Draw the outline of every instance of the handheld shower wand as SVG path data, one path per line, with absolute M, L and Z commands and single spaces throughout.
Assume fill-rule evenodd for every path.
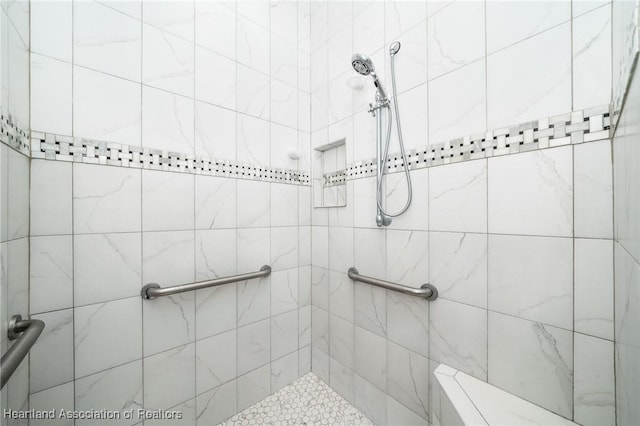
M 372 75 L 376 89 L 376 105 L 371 105 L 370 111 L 376 118 L 377 159 L 376 190 L 376 201 L 377 207 L 376 222 L 379 227 L 391 225 L 392 217 L 401 216 L 409 207 L 412 200 L 412 185 L 402 137 L 396 87 L 394 58 L 401 46 L 399 42 L 395 41 L 389 47 L 390 60 L 392 77 L 393 99 L 399 143 L 403 160 L 404 170 L 407 186 L 407 200 L 405 205 L 398 213 L 388 213 L 382 205 L 382 184 L 387 162 L 391 135 L 392 119 L 390 102 L 382 84 L 379 80 L 372 61 L 367 56 L 355 53 L 352 57 L 352 65 L 355 71 L 362 75 Z M 382 143 L 382 119 L 381 110 L 387 108 L 387 124 L 386 141 L 383 150 Z

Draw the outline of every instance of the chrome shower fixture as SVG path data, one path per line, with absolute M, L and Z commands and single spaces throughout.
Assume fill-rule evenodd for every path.
M 377 227 L 391 225 L 392 218 L 402 215 L 410 206 L 412 199 L 412 185 L 403 142 L 397 98 L 394 57 L 400 51 L 401 43 L 395 40 L 389 47 L 393 94 L 393 99 L 399 143 L 404 166 L 404 171 L 407 184 L 407 200 L 405 205 L 398 213 L 390 213 L 385 210 L 382 201 L 382 183 L 385 174 L 391 135 L 392 120 L 391 103 L 377 75 L 372 61 L 369 57 L 357 53 L 352 56 L 352 66 L 356 72 L 362 75 L 371 75 L 377 88 L 375 102 L 370 104 L 369 112 L 376 118 L 376 160 L 377 164 L 376 181 L 376 203 L 377 207 L 376 220 Z M 383 125 L 382 110 L 387 110 L 387 129 L 384 146 L 382 133 Z
M 357 53 L 352 56 L 352 66 L 356 72 L 364 76 L 371 75 L 374 81 L 374 85 L 378 90 L 378 94 L 382 100 L 389 100 L 382 84 L 379 80 L 375 71 L 374 65 L 371 59 L 365 55 L 359 54 Z

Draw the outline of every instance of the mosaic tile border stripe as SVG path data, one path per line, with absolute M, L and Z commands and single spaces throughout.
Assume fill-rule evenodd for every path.
M 408 151 L 407 160 L 410 171 L 440 165 L 530 151 L 599 140 L 609 138 L 611 122 L 609 104 L 597 107 L 576 111 L 518 125 L 468 136 Z M 376 175 L 376 158 L 348 164 L 345 170 L 329 173 L 322 176 L 323 186 L 342 185 L 347 180 Z M 400 152 L 389 155 L 386 166 L 388 173 L 403 171 L 405 166 Z
M 31 154 L 32 158 L 124 167 L 177 172 L 273 182 L 300 185 L 310 185 L 310 173 L 288 169 L 283 169 L 244 163 L 227 159 L 211 159 L 206 157 L 123 144 L 92 140 L 81 138 L 31 131 Z
M 3 143 L 27 156 L 30 155 L 29 137 L 26 131 L 22 130 L 18 125 L 14 123 L 11 116 L 0 115 L 0 142 Z

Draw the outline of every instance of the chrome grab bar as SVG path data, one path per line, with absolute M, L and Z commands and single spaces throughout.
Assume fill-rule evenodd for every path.
M 14 315 L 10 320 L 8 327 L 8 340 L 17 340 L 7 351 L 2 357 L 0 361 L 0 388 L 3 388 L 7 382 L 26 356 L 42 332 L 45 326 L 44 321 L 32 319 L 24 320 L 20 315 Z
M 162 289 L 158 283 L 152 283 L 146 284 L 141 291 L 141 296 L 145 299 L 153 299 L 157 297 L 166 296 L 189 291 L 202 289 L 245 280 L 269 276 L 271 272 L 271 267 L 268 265 L 263 265 L 259 271 L 243 274 L 192 283 L 163 288 Z
M 438 293 L 436 287 L 430 284 L 424 284 L 419 288 L 415 288 L 379 279 L 362 275 L 361 276 L 355 267 L 348 268 L 348 277 L 352 280 L 370 284 L 376 286 L 410 295 L 424 298 L 430 301 L 437 299 Z

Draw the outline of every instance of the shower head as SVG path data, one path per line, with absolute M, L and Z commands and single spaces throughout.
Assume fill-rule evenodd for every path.
M 401 45 L 399 41 L 395 41 L 390 45 L 389 50 L 390 54 L 393 55 L 397 54 L 400 49 Z
M 362 75 L 368 75 L 373 72 L 375 76 L 375 69 L 373 63 L 370 58 L 364 55 L 356 53 L 352 57 L 352 65 L 355 71 Z
M 352 65 L 355 71 L 362 75 L 371 75 L 374 80 L 374 84 L 378 90 L 378 94 L 382 100 L 387 100 L 388 98 L 386 93 L 381 83 L 378 79 L 373 63 L 370 58 L 364 55 L 356 53 L 352 57 Z

